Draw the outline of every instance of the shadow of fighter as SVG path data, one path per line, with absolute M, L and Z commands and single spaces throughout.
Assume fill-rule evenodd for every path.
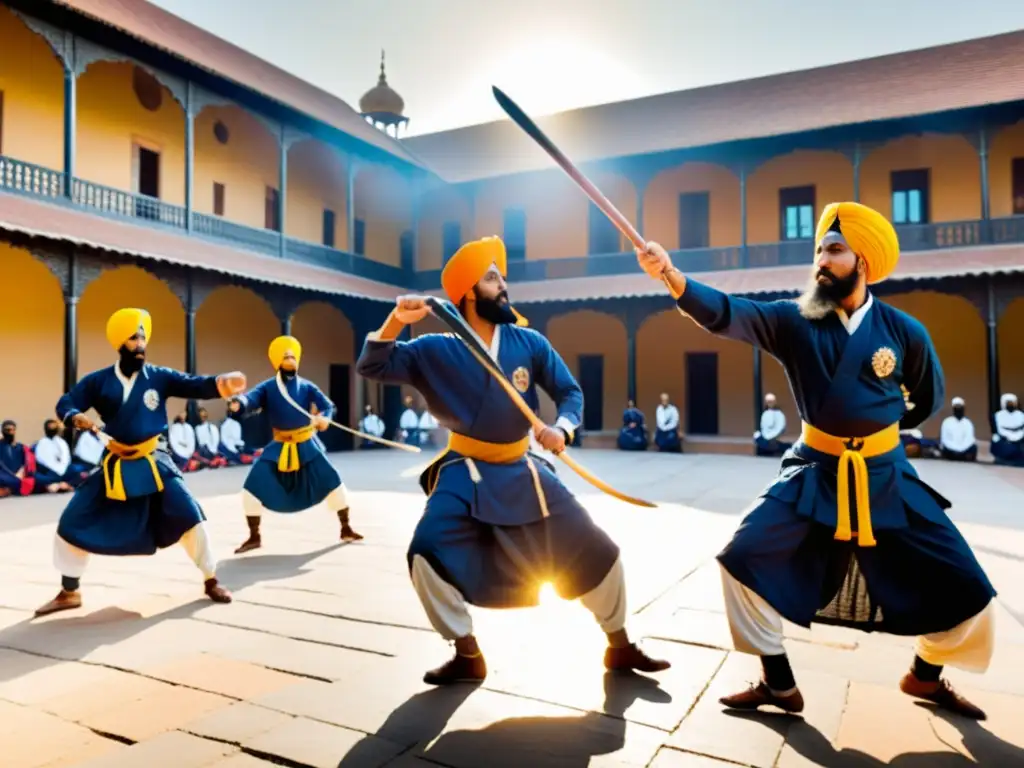
M 149 555 L 180 541 L 203 575 L 205 593 L 214 602 L 231 602 L 231 594 L 218 583 L 214 559 L 202 509 L 185 484 L 180 470 L 158 442 L 167 429 L 166 403 L 169 397 L 203 400 L 232 397 L 245 389 L 246 378 L 240 371 L 214 376 L 195 376 L 146 363 L 147 346 L 152 334 L 152 317 L 143 309 L 129 308 L 118 310 L 109 318 L 106 329 L 107 340 L 120 357 L 115 364 L 87 375 L 57 402 L 57 417 L 77 429 L 98 432 L 101 428 L 85 415 L 91 408 L 99 414 L 108 441 L 99 472 L 92 473 L 78 489 L 60 517 L 54 544 L 54 563 L 62 576 L 61 589 L 57 596 L 35 612 L 39 616 L 82 606 L 80 582 L 91 554 L 119 556 Z

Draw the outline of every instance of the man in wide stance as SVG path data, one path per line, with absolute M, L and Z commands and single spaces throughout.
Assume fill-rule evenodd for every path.
M 146 363 L 146 350 L 152 335 L 152 319 L 147 311 L 128 307 L 112 314 L 106 328 L 107 340 L 119 357 L 117 363 L 87 375 L 56 403 L 57 416 L 69 426 L 84 430 L 99 430 L 85 414 L 92 408 L 100 415 L 104 432 L 110 438 L 98 472 L 93 472 L 75 492 L 60 518 L 54 543 L 54 562 L 62 577 L 59 595 L 36 611 L 37 616 L 82 606 L 79 584 L 91 554 L 123 556 L 150 555 L 180 541 L 203 575 L 205 593 L 213 602 L 231 603 L 231 594 L 218 583 L 214 558 L 202 508 L 185 484 L 180 470 L 166 452 L 158 449 L 159 439 L 167 428 L 167 398 L 196 399 L 230 398 L 245 388 L 245 375 L 236 372 L 215 376 L 195 376 Z
M 331 463 L 316 433 L 328 429 L 335 406 L 314 383 L 297 375 L 302 353 L 301 343 L 293 336 L 280 336 L 271 342 L 267 353 L 276 374 L 229 403 L 229 410 L 240 417 L 246 412 L 266 409 L 273 432 L 273 439 L 253 465 L 246 479 L 242 493 L 242 503 L 250 535 L 234 552 L 240 554 L 262 547 L 260 527 L 264 509 L 287 514 L 303 511 L 324 502 L 338 516 L 341 540 L 348 542 L 363 539 L 351 527 L 346 489 L 338 472 Z M 293 402 L 307 411 L 301 412 Z
M 630 641 L 625 628 L 627 615 L 624 573 L 617 546 L 593 520 L 542 459 L 529 454 L 531 426 L 509 397 L 460 340 L 449 334 L 427 334 L 408 342 L 395 342 L 404 326 L 421 321 L 430 311 L 421 296 L 402 297 L 380 330 L 368 335 L 357 366 L 359 374 L 372 380 L 413 386 L 425 398 L 427 409 L 451 432 L 448 447 L 420 477 L 428 501 L 407 553 L 413 585 L 434 628 L 456 647 L 453 659 L 426 674 L 424 681 L 436 685 L 484 680 L 487 666 L 475 639 L 467 604 L 498 609 L 536 605 L 543 582 L 551 582 L 563 599 L 579 599 L 594 615 L 610 642 L 603 661 L 607 669 L 666 670 L 669 662 L 652 659 Z M 581 423 L 583 399 L 579 385 L 546 338 L 531 329 L 509 304 L 506 282 L 506 248 L 498 237 L 467 243 L 451 259 L 441 275 L 444 291 L 531 408 L 538 408 L 538 385 L 555 400 L 559 415 L 555 425 L 535 432 L 542 448 L 558 453 Z
M 797 301 L 758 302 L 724 294 L 680 274 L 663 248 L 654 242 L 636 253 L 641 266 L 652 278 L 666 278 L 680 310 L 710 332 L 756 345 L 778 359 L 785 369 L 803 422 L 801 440 L 784 455 L 780 475 L 756 500 L 731 541 L 719 555 L 728 618 L 736 650 L 761 656 L 764 677 L 748 690 L 720 700 L 728 707 L 751 710 L 768 703 L 794 713 L 805 706 L 782 642 L 782 618 L 808 628 L 813 620 L 918 638 L 913 664 L 899 685 L 904 692 L 969 717 L 984 719 L 985 713 L 955 692 L 941 675 L 945 664 L 980 673 L 987 669 L 993 648 L 993 588 L 968 545 L 945 513 L 951 503 L 919 479 L 903 450 L 899 429 L 916 427 L 940 408 L 944 398 L 943 374 L 928 332 L 919 321 L 873 297 L 868 286 L 885 280 L 895 269 L 900 253 L 896 232 L 882 215 L 863 205 L 848 202 L 828 204 L 818 221 L 810 286 Z M 915 406 L 909 410 L 901 386 Z

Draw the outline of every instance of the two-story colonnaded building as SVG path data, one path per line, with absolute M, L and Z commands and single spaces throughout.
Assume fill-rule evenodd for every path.
M 467 239 L 500 233 L 508 244 L 512 299 L 534 325 L 548 334 L 585 387 L 587 431 L 616 430 L 627 397 L 651 414 L 662 390 L 678 402 L 687 435 L 750 438 L 764 391 L 774 391 L 795 426 L 797 417 L 779 364 L 743 345 L 715 339 L 678 315 L 660 284 L 643 277 L 620 235 L 509 120 L 402 140 L 379 128 L 403 122 L 401 99 L 381 80 L 356 111 L 340 100 L 142 0 L 7 1 L 0 9 L 0 344 L 19 375 L 0 377 L 0 415 L 24 422 L 25 437 L 35 436 L 62 389 L 81 373 L 112 362 L 102 331 L 108 312 L 126 304 L 145 306 L 155 315 L 151 360 L 203 373 L 238 367 L 255 379 L 270 372 L 265 353 L 269 338 L 288 328 L 304 342 L 303 373 L 322 386 L 354 423 L 364 402 L 377 402 L 389 424 L 397 423 L 400 392 L 358 382 L 352 365 L 366 333 L 379 325 L 401 292 L 437 290 L 442 263 Z M 764 298 L 795 296 L 808 281 L 816 213 L 832 200 L 859 199 L 893 217 L 905 252 L 899 270 L 875 293 L 919 318 L 931 331 L 947 375 L 949 394 L 964 396 L 983 440 L 1001 392 L 1024 389 L 1024 258 L 1024 32 L 850 63 L 566 112 L 537 121 L 623 211 L 635 218 L 645 236 L 665 244 L 682 270 L 727 291 Z M 530 94 L 510 94 L 528 109 Z

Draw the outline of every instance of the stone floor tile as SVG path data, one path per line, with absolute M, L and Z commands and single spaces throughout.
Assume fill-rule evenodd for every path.
M 239 751 L 234 746 L 200 738 L 177 731 L 171 731 L 121 750 L 81 764 L 77 768 L 208 768 L 224 758 Z
M 143 667 L 140 673 L 173 683 L 215 693 L 242 700 L 251 699 L 294 684 L 304 679 L 254 664 L 221 657 L 213 654 L 196 654 L 167 663 Z
M 245 748 L 257 754 L 274 756 L 315 768 L 336 768 L 340 764 L 350 768 L 379 768 L 399 755 L 403 748 L 376 736 L 370 736 L 348 729 L 303 718 L 294 718 L 288 722 L 254 737 L 243 744 Z
M 283 726 L 292 720 L 294 716 L 243 702 L 237 702 L 230 706 L 219 709 L 187 722 L 180 726 L 181 730 L 195 735 L 237 744 L 243 744 L 264 733 Z

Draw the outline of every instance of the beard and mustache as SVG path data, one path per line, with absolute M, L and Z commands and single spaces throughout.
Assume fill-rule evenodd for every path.
M 821 267 L 812 274 L 808 286 L 797 300 L 798 307 L 801 315 L 810 320 L 820 320 L 838 308 L 841 302 L 849 297 L 856 289 L 859 279 L 859 274 L 856 269 L 852 270 L 848 276 L 842 278 L 835 276 L 827 267 Z M 829 277 L 829 282 L 823 283 L 817 282 L 820 276 Z
M 474 294 L 476 298 L 476 312 L 483 319 L 496 325 L 509 324 L 515 324 L 518 319 L 512 309 L 508 299 L 508 293 L 504 289 L 492 298 L 482 297 L 474 287 Z
M 126 346 L 122 346 L 119 350 L 119 368 L 125 376 L 129 377 L 140 371 L 146 362 L 146 353 L 145 349 L 138 349 L 134 351 L 130 351 Z

